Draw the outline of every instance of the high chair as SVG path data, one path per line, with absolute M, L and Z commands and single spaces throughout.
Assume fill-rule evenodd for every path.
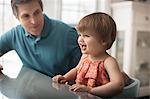
M 113 99 L 124 98 L 133 98 L 138 97 L 140 85 L 140 81 L 139 80 L 135 78 L 131 78 L 131 81 L 129 85 L 124 87 L 122 92 L 118 95 L 112 98 L 115 98 Z

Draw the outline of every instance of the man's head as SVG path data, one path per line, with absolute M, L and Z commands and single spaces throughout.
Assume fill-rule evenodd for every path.
M 17 18 L 18 16 L 18 5 L 22 4 L 26 4 L 31 2 L 32 1 L 37 1 L 39 4 L 43 12 L 43 4 L 41 0 L 11 0 L 11 5 L 13 13 Z
M 41 35 L 41 33 L 43 29 L 44 23 L 43 10 L 43 6 L 41 0 L 11 0 L 11 3 L 13 11 L 14 14 L 24 28 L 26 32 L 27 32 L 35 36 L 37 36 Z

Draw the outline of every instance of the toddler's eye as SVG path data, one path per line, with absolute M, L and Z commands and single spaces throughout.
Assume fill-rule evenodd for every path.
M 88 35 L 84 35 L 84 37 L 91 37 Z

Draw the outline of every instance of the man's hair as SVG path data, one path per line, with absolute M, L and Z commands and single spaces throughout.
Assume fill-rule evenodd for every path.
M 83 33 L 87 32 L 94 36 L 95 38 L 99 40 L 101 39 L 105 42 L 107 43 L 107 47 L 106 50 L 110 49 L 112 45 L 115 40 L 116 36 L 116 24 L 112 17 L 105 13 L 100 12 L 96 12 L 91 14 L 90 14 L 82 18 L 77 25 L 77 27 L 76 27 L 79 32 Z
M 32 1 L 37 1 L 39 4 L 43 12 L 43 4 L 41 0 L 11 0 L 11 5 L 13 13 L 17 18 L 18 14 L 18 5 L 22 4 L 26 4 L 31 2 Z

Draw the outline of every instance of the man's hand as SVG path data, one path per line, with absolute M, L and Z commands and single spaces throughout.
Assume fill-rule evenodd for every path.
M 3 68 L 0 64 L 0 80 L 3 76 L 3 73 L 2 72 Z
M 3 68 L 0 64 L 0 71 L 4 69 Z

